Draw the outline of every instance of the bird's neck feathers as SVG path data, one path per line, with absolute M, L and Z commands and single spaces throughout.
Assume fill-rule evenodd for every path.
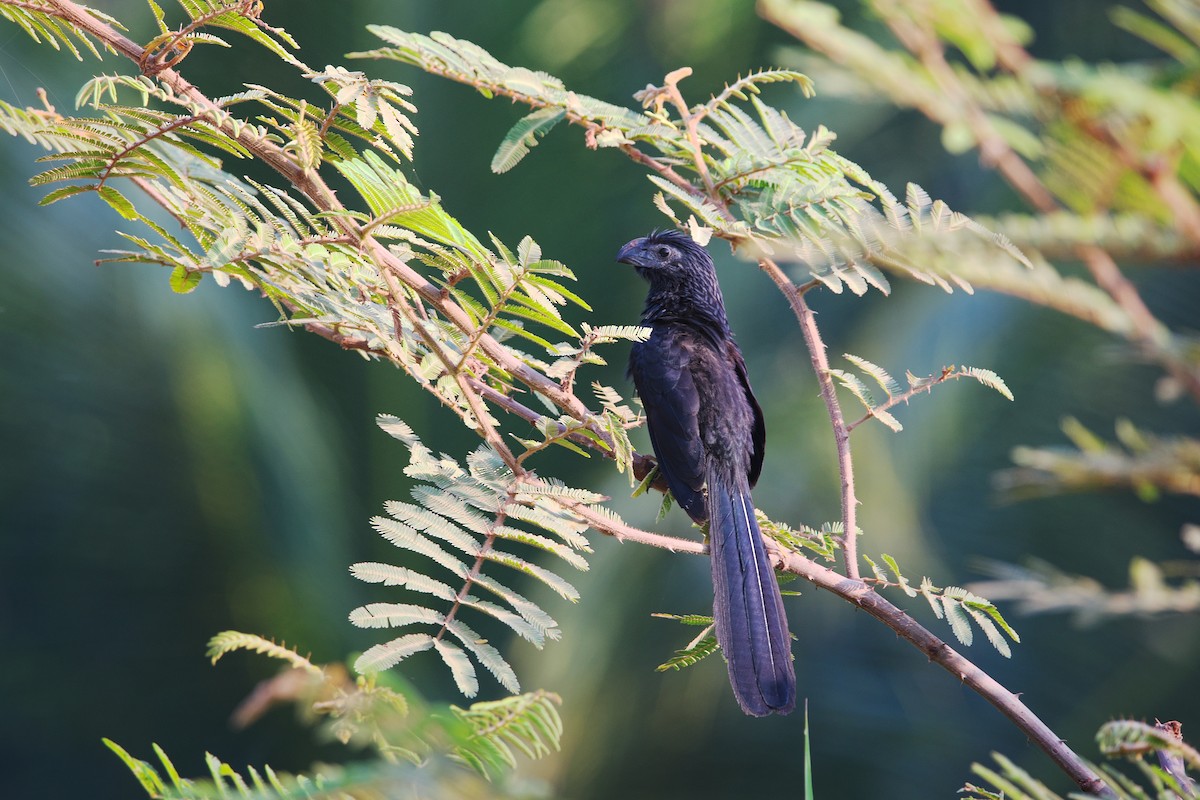
M 652 327 L 657 324 L 681 324 L 694 328 L 718 342 L 728 337 L 730 332 L 726 312 L 712 263 L 684 270 L 647 270 L 642 274 L 649 280 L 650 286 L 642 316 L 642 324 Z

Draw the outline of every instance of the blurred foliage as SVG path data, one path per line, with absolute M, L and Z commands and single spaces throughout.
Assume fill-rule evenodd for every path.
M 1137 721 L 1118 719 L 1106 723 L 1096 734 L 1097 744 L 1106 756 L 1125 759 L 1135 767 L 1135 778 L 1107 763 L 1097 771 L 1102 777 L 1106 790 L 1120 800 L 1175 800 L 1197 797 L 1196 783 L 1186 772 L 1187 767 L 1200 770 L 1200 752 L 1183 741 L 1180 723 L 1176 721 L 1151 725 Z M 963 796 L 976 800 L 1060 800 L 1061 796 L 1004 756 L 993 753 L 999 771 L 980 764 L 973 765 L 973 772 L 993 788 L 989 790 L 969 783 L 962 791 Z M 1101 794 L 1071 794 L 1070 797 L 1097 797 Z M 1153 756 L 1157 763 L 1151 763 L 1146 756 Z
M 387 407 L 421 429 L 440 429 L 448 452 L 465 446 L 442 411 L 400 383 L 283 332 L 249 332 L 251 323 L 275 320 L 270 310 L 203 285 L 183 304 L 115 267 L 81 275 L 79 261 L 112 244 L 113 217 L 57 208 L 31 216 L 26 150 L 17 150 L 6 170 L 12 191 L 23 194 L 3 223 L 9 262 L 39 268 L 2 270 L 5 416 L 0 625 L 11 647 L 5 678 L 31 687 L 16 700 L 2 742 L 22 763 L 4 776 L 14 796 L 53 792 L 83 778 L 95 795 L 125 796 L 117 772 L 95 753 L 100 733 L 129 743 L 167 734 L 172 753 L 237 752 L 242 760 L 306 769 L 315 752 L 269 719 L 236 737 L 222 731 L 222 717 L 246 684 L 246 674 L 220 680 L 197 670 L 196 642 L 220 626 L 266 629 L 332 653 L 367 645 L 338 620 L 360 598 L 341 566 L 366 556 L 360 521 L 394 493 L 403 460 L 356 423 Z M 922 572 L 957 569 L 972 552 L 1013 559 L 1032 551 L 1082 572 L 1112 572 L 1115 552 L 1172 556 L 1169 543 L 1128 536 L 1131 530 L 1176 530 L 1196 509 L 1171 498 L 1044 499 L 1033 505 L 989 508 L 979 489 L 1011 445 L 1052 436 L 1049 420 L 1070 412 L 1094 430 L 1121 416 L 1136 417 L 1139 430 L 1171 430 L 1196 423 L 1194 409 L 1151 406 L 1146 389 L 1157 374 L 1126 357 L 1095 359 L 1103 338 L 986 297 L 937 299 L 918 289 L 898 289 L 886 303 L 831 304 L 822 319 L 839 347 L 930 372 L 969 353 L 1005 375 L 1022 402 L 1019 412 L 946 396 L 904 413 L 911 436 L 888 444 L 869 431 L 858 435 L 860 478 L 871 490 L 861 527 Z M 799 732 L 783 721 L 744 727 L 725 701 L 719 668 L 660 684 L 648 675 L 665 653 L 660 625 L 634 619 L 646 607 L 702 607 L 704 568 L 603 542 L 579 588 L 582 602 L 560 617 L 570 646 L 531 658 L 514 648 L 517 670 L 568 695 L 564 758 L 536 765 L 561 793 L 579 796 L 684 791 L 695 797 L 762 793 L 796 785 L 799 766 L 779 769 L 778 748 L 799 746 Z M 758 68 L 781 38 L 733 2 L 636 4 L 550 0 L 534 3 L 403 8 L 355 2 L 333 17 L 273 6 L 268 15 L 310 47 L 314 63 L 336 63 L 347 48 L 373 46 L 361 26 L 383 20 L 411 30 L 447 29 L 511 61 L 557 70 L 593 97 L 622 96 L 684 62 L 716 93 L 719 78 Z M 781 91 L 771 100 L 809 130 L 836 117 L 840 149 L 875 176 L 917 180 L 958 207 L 986 209 L 1036 266 L 1031 274 L 984 238 L 944 275 L 989 288 L 970 268 L 1016 285 L 1017 298 L 1067 297 L 1063 309 L 1124 337 L 1134 329 L 1123 310 L 1060 265 L 1080 241 L 1096 243 L 1145 268 L 1143 291 L 1174 337 L 1195 318 L 1196 283 L 1177 269 L 1193 247 L 1138 180 L 1119 181 L 1121 216 L 1084 216 L 1075 208 L 1102 200 L 1099 181 L 1056 187 L 1073 205 L 1053 230 L 1032 215 L 1005 216 L 1007 197 L 962 158 L 948 161 L 935 152 L 937 133 L 867 107 L 796 103 Z M 806 645 L 797 648 L 801 684 L 820 688 L 813 700 L 818 791 L 838 796 L 927 796 L 931 783 L 952 791 L 965 763 L 988 748 L 1015 750 L 1020 739 L 924 669 L 880 669 L 903 657 L 817 597 L 808 597 L 793 622 Z M 546 249 L 581 267 L 579 292 L 603 319 L 630 320 L 637 311 L 632 279 L 601 269 L 618 243 L 662 218 L 627 202 L 639 193 L 636 177 L 551 139 L 502 182 L 485 174 L 492 151 L 512 123 L 510 113 L 419 79 L 411 80 L 423 112 L 419 186 L 434 185 L 468 230 L 493 230 L 507 242 L 533 231 Z M 1010 674 L 1069 738 L 1084 736 L 1110 708 L 1187 718 L 1197 710 L 1187 686 L 1199 645 L 1194 619 L 1148 626 L 1115 626 L 1099 639 L 1038 622 L 1021 631 L 1029 645 Z M 779 518 L 832 518 L 835 475 L 820 411 L 792 353 L 782 303 L 767 300 L 749 270 L 730 269 L 726 294 L 773 431 L 766 477 L 756 496 Z M 1036 23 L 1045 3 L 1027 9 L 1045 56 L 1114 51 L 1146 60 L 1122 77 L 1142 81 L 1154 54 L 1116 36 L 1090 3 L 1081 17 L 1062 4 L 1070 29 Z M 275 86 L 273 60 L 202 48 L 187 58 L 188 74 L 234 93 L 245 78 Z M 16 107 L 32 101 L 26 71 L 46 56 L 16 38 L 8 43 Z M 304 159 L 302 114 L 281 109 L 275 131 Z M 1086 97 L 1088 114 L 1108 115 L 1139 91 Z M 1084 151 L 1076 131 L 1050 134 L 1061 164 Z M 1050 72 L 1082 97 L 1114 74 L 1099 68 L 1091 81 Z M 63 749 L 78 751 L 76 775 L 46 768 Z M 95 680 L 77 682 L 78 650 L 111 653 L 89 661 Z M 648 526 L 655 510 L 619 501 L 618 511 Z M 988 53 L 965 47 L 966 62 L 986 73 Z M 877 34 L 879 20 L 850 7 L 847 16 Z M 586 201 L 561 187 L 563 171 L 588 190 Z M 434 689 L 442 676 L 415 666 L 413 679 Z M 805 66 L 824 96 L 840 84 Z M 51 98 L 84 80 L 54 75 Z M 572 484 L 598 485 L 604 474 L 590 466 Z M 905 77 L 884 59 L 874 62 L 874 76 Z M 140 4 L 115 4 L 110 13 L 136 20 Z M 601 383 L 619 385 L 618 370 L 598 367 Z M 941 30 L 958 46 L 971 41 L 967 31 Z M 1168 377 L 1159 398 L 1180 394 L 1179 382 Z M 345 124 L 388 125 L 355 113 Z M 861 769 L 866 741 L 875 770 Z M 1168 146 L 1147 133 L 1138 146 Z M 623 477 L 605 491 L 620 496 Z
M 942 144 L 951 155 L 977 149 L 984 164 L 997 170 L 1034 211 L 1028 215 L 1007 214 L 987 221 L 1026 252 L 1034 268 L 1023 271 L 971 251 L 951 270 L 971 282 L 1087 321 L 1128 341 L 1137 354 L 1165 368 L 1154 390 L 1161 403 L 1200 402 L 1200 362 L 1193 330 L 1172 331 L 1155 318 L 1120 270 L 1114 258 L 1194 261 L 1200 250 L 1200 142 L 1189 133 L 1200 107 L 1196 69 L 1200 66 L 1200 8 L 1191 3 L 1149 1 L 1154 17 L 1126 8 L 1113 9 L 1112 20 L 1170 56 L 1130 67 L 1037 60 L 1025 49 L 1033 32 L 1019 19 L 998 13 L 984 0 L 967 2 L 862 0 L 886 26 L 898 46 L 891 47 L 841 24 L 834 7 L 805 0 L 762 0 L 764 15 L 802 40 L 818 54 L 789 50 L 790 58 L 817 75 L 837 75 L 832 91 L 857 98 L 870 97 L 918 110 L 942 128 Z M 1070 417 L 1062 426 L 1077 450 L 1016 447 L 1012 456 L 1018 467 L 998 475 L 998 488 L 1011 499 L 1130 487 L 1147 503 L 1163 492 L 1196 496 L 1200 443 L 1191 436 L 1155 436 L 1123 417 L 1115 423 L 1122 449 L 1104 443 L 1078 420 Z M 1131 568 L 1133 602 L 1107 602 L 1104 592 L 1045 569 L 1006 569 L 1006 583 L 974 584 L 975 591 L 1000 591 L 999 598 L 1026 598 L 1025 611 L 1076 609 L 1093 619 L 1134 612 L 1194 611 L 1198 608 L 1194 582 L 1169 587 L 1169 571 L 1137 558 Z M 1091 280 L 1063 275 L 1051 258 L 1083 261 Z
M 376 752 L 377 760 L 344 766 L 321 765 L 304 775 L 278 774 L 269 767 L 247 767 L 244 774 L 211 754 L 205 755 L 210 778 L 203 780 L 184 779 L 162 748 L 153 746 L 161 767 L 134 757 L 117 743 L 104 739 L 152 797 L 203 800 L 207 798 L 311 798 L 486 797 L 529 796 L 531 786 L 507 779 L 516 762 L 513 748 L 534 759 L 557 749 L 562 727 L 556 708 L 560 698 L 541 691 L 461 708 L 437 709 L 424 704 L 411 686 L 373 676 L 352 682 L 340 665 L 319 667 L 293 650 L 253 635 L 226 631 L 210 640 L 209 654 L 214 663 L 231 651 L 250 650 L 287 662 L 290 667 L 259 686 L 235 713 L 239 727 L 251 723 L 276 703 L 293 702 L 329 720 L 322 726 L 327 736 L 344 744 L 358 743 Z M 453 769 L 451 761 L 470 766 L 474 776 Z

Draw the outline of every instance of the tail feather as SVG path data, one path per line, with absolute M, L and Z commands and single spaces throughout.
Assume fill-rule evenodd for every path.
M 796 702 L 796 681 L 791 656 L 789 631 L 779 588 L 765 550 L 745 477 L 732 482 L 710 470 L 708 477 L 709 534 L 714 593 L 714 614 L 716 635 L 727 662 L 730 679 L 737 701 L 745 713 L 755 716 L 792 712 Z

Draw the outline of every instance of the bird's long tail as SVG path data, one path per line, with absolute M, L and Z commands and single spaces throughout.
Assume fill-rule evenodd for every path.
M 708 471 L 709 540 L 714 592 L 714 612 L 716 635 L 727 662 L 730 679 L 737 701 L 745 713 L 755 716 L 792 712 L 796 702 L 796 684 L 790 649 L 790 636 L 778 584 L 766 554 L 746 479 L 742 477 L 727 478 L 711 467 Z

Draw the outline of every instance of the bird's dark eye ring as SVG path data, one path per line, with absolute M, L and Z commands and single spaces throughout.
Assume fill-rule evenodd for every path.
M 670 254 L 670 250 L 664 246 L 660 246 L 656 251 L 656 255 L 662 259 L 666 259 Z

